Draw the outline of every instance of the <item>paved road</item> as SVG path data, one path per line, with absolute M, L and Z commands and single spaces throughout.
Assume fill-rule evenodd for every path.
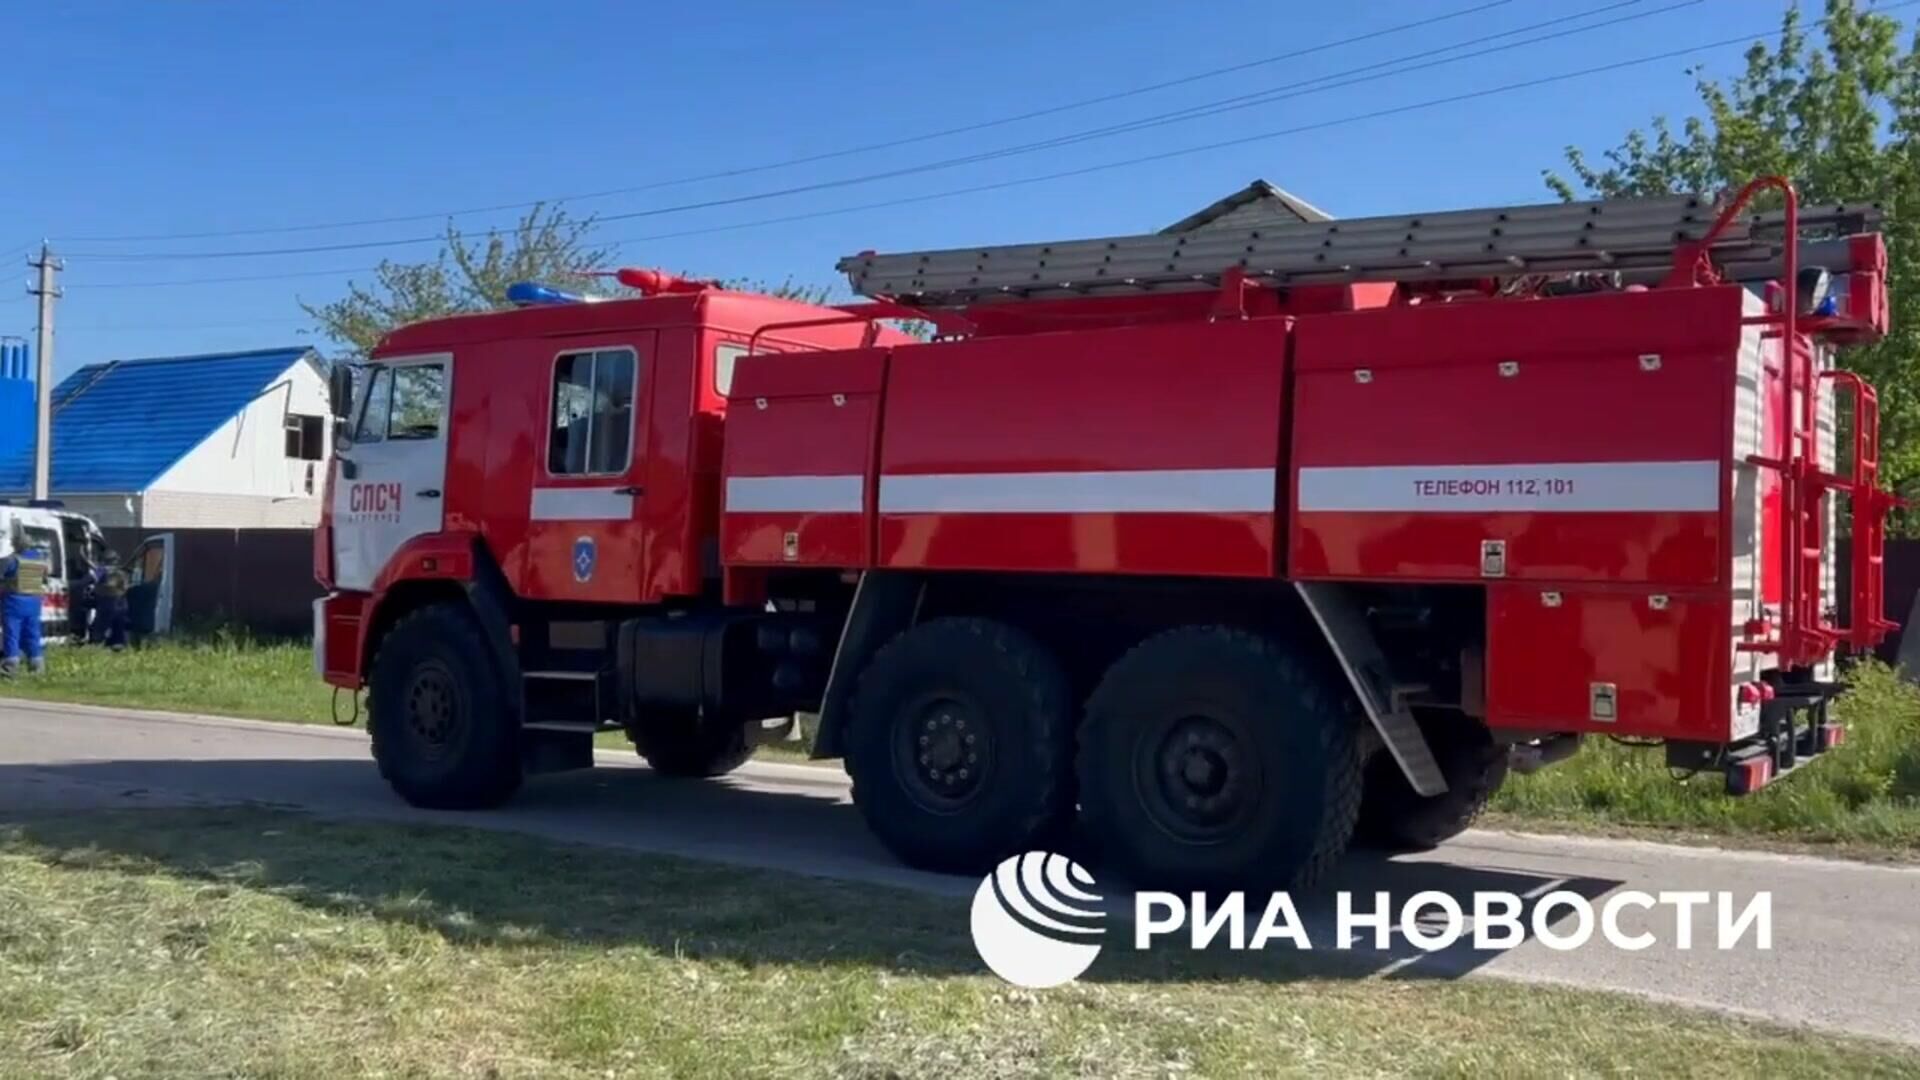
M 722 782 L 663 781 L 621 755 L 602 754 L 606 769 L 535 779 L 507 809 L 478 815 L 422 812 L 400 805 L 376 776 L 359 731 L 9 701 L 0 703 L 0 810 L 250 802 L 347 817 L 455 822 L 652 852 L 663 852 L 957 895 L 970 894 L 975 881 L 914 872 L 895 865 L 863 830 L 838 770 L 755 762 Z M 1478 888 L 1534 895 L 1567 888 L 1597 901 L 1618 889 L 1772 891 L 1773 951 L 1712 949 L 1715 915 L 1706 911 L 1694 920 L 1696 948 L 1676 950 L 1670 910 L 1655 925 L 1629 916 L 1623 930 L 1656 930 L 1660 944 L 1640 953 L 1596 945 L 1561 953 L 1534 939 L 1503 953 L 1476 952 L 1466 947 L 1421 954 L 1402 942 L 1383 952 L 1347 954 L 1371 976 L 1478 974 L 1605 988 L 1920 1044 L 1920 867 L 1867 865 L 1782 855 L 1708 850 L 1636 842 L 1473 831 L 1433 853 L 1393 859 L 1350 858 L 1335 884 L 1356 890 L 1388 889 L 1398 901 L 1427 888 L 1465 899 Z M 1311 940 L 1324 951 L 1335 939 L 1327 904 L 1308 900 L 1301 907 Z

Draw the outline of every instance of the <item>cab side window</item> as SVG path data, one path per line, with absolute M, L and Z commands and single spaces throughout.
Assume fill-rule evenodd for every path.
M 637 384 L 637 355 L 632 349 L 598 349 L 560 354 L 555 360 L 547 467 L 550 476 L 615 475 L 625 473 L 630 465 Z
M 445 403 L 445 385 L 444 370 L 441 364 L 409 364 L 392 368 L 391 407 L 387 436 L 391 440 L 422 440 L 438 438 L 440 432 Z

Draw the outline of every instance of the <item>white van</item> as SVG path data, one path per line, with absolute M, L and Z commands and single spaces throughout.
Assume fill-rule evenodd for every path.
M 42 637 L 46 642 L 67 641 L 71 630 L 69 601 L 73 584 L 93 567 L 108 561 L 121 562 L 130 577 L 128 598 L 133 632 L 142 637 L 170 630 L 172 599 L 172 536 L 167 533 L 144 540 L 128 560 L 116 557 L 96 523 L 82 515 L 61 508 L 57 503 L 16 504 L 0 500 L 0 559 L 13 554 L 13 529 L 17 522 L 31 542 L 47 550 L 53 568 L 43 603 Z
M 53 569 L 43 601 L 42 636 L 46 642 L 63 641 L 68 636 L 70 580 L 84 571 L 84 559 L 94 555 L 87 545 L 96 541 L 103 556 L 107 543 L 90 520 L 45 506 L 22 506 L 0 503 L 0 559 L 14 554 L 13 536 L 17 525 L 33 545 L 48 551 Z

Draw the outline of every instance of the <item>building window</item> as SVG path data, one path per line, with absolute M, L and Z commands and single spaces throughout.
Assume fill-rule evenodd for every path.
M 318 461 L 324 458 L 324 418 L 316 415 L 288 414 L 285 419 L 285 456 L 291 460 Z
M 637 355 L 632 349 L 602 349 L 561 354 L 555 361 L 548 461 L 549 475 L 618 475 L 626 472 L 630 464 L 636 381 Z

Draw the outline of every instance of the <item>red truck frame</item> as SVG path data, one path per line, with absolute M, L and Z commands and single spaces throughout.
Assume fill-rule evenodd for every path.
M 421 806 L 482 807 L 503 802 L 529 773 L 590 765 L 595 732 L 623 728 L 655 770 L 684 777 L 724 774 L 799 712 L 818 714 L 815 756 L 843 757 L 868 824 L 906 862 L 959 872 L 1071 836 L 1137 882 L 1201 886 L 1308 883 L 1353 841 L 1428 846 L 1464 829 L 1509 772 L 1564 758 L 1589 733 L 1661 742 L 1674 766 L 1723 771 L 1734 794 L 1753 790 L 1836 744 L 1834 652 L 1880 642 L 1882 520 L 1874 391 L 1831 363 L 1833 348 L 1885 334 L 1885 254 L 1870 211 L 1825 208 L 1804 219 L 1790 184 L 1771 177 L 1651 235 L 1638 223 L 1671 204 L 1616 202 L 1335 223 L 1206 240 L 1245 254 L 1195 274 L 1216 247 L 1146 238 L 899 256 L 856 255 L 841 263 L 872 302 L 820 308 L 638 270 L 621 273 L 644 297 L 589 304 L 536 291 L 521 309 L 423 322 L 389 334 L 349 393 L 341 371 L 341 443 L 317 540 L 316 665 L 334 687 L 367 691 L 374 758 L 400 795 Z M 1837 495 L 1846 498 L 1852 543 L 1852 625 L 1834 625 Z M 1390 233 L 1386 256 L 1340 256 L 1340 245 Z M 883 326 L 900 317 L 926 321 L 931 342 Z M 1755 215 L 1749 201 L 1771 187 L 1782 209 Z M 1119 270 L 1134 251 L 1166 263 Z

